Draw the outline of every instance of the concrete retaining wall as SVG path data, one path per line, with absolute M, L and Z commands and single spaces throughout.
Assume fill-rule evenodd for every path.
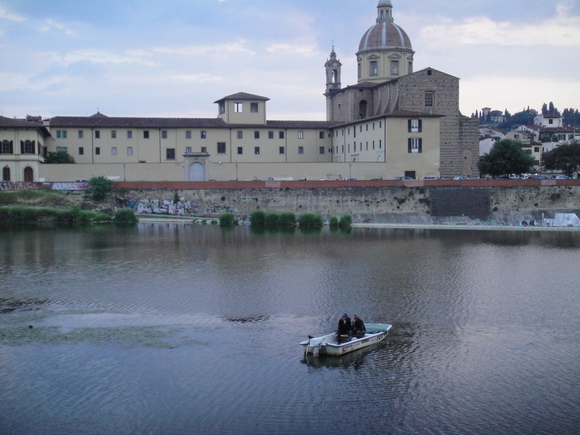
M 173 201 L 176 195 L 181 202 L 188 204 L 187 212 L 198 215 L 215 215 L 228 211 L 240 216 L 247 216 L 257 210 L 279 213 L 289 211 L 298 214 L 310 213 L 321 214 L 325 218 L 347 214 L 352 216 L 354 222 L 384 223 L 412 223 L 478 222 L 512 223 L 532 219 L 553 218 L 556 212 L 580 213 L 580 182 L 576 180 L 533 180 L 477 181 L 427 182 L 420 181 L 404 182 L 385 181 L 323 182 L 301 182 L 177 183 L 116 183 L 113 192 L 116 206 L 137 208 L 141 201 Z

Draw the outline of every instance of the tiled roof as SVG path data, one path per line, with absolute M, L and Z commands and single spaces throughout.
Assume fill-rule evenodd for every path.
M 102 114 L 98 113 L 90 117 L 58 116 L 50 119 L 50 127 L 55 128 L 163 128 L 263 128 L 329 128 L 337 124 L 336 122 L 324 121 L 267 121 L 266 124 L 229 124 L 219 118 L 150 118 L 146 117 L 142 118 L 132 117 L 108 117 Z
M 214 102 L 217 103 L 228 100 L 232 100 L 245 101 L 249 100 L 256 101 L 256 100 L 261 101 L 269 101 L 270 99 L 266 97 L 256 95 L 243 92 L 238 92 L 240 93 L 233 94 L 222 98 Z
M 45 137 L 51 135 L 46 128 L 42 123 L 29 121 L 23 119 L 7 118 L 9 117 L 0 116 L 0 128 L 9 129 L 17 129 L 21 128 L 32 129 L 40 130 Z

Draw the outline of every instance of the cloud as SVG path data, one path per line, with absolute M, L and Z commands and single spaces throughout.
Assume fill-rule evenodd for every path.
M 0 92 L 19 91 L 27 90 L 28 91 L 39 91 L 48 89 L 62 82 L 64 78 L 60 76 L 55 76 L 45 79 L 34 78 L 28 75 L 17 73 L 0 73 Z
M 421 30 L 420 38 L 432 46 L 473 45 L 518 46 L 530 47 L 537 46 L 580 47 L 580 17 L 570 15 L 570 0 L 558 4 L 556 8 L 556 16 L 536 24 L 509 22 L 496 22 L 487 17 L 477 17 L 465 19 L 463 22 L 457 23 L 449 19 L 442 25 L 426 26 Z
M 223 81 L 222 77 L 218 77 L 208 74 L 203 73 L 201 74 L 178 75 L 171 77 L 171 80 L 181 82 L 205 83 L 218 83 Z
M 52 30 L 57 30 L 62 32 L 66 35 L 70 35 L 74 34 L 74 32 L 65 27 L 66 26 L 54 20 L 50 19 L 49 19 L 45 21 L 45 23 L 39 28 L 43 32 L 48 32 Z
M 26 21 L 26 18 L 19 15 L 13 14 L 9 12 L 7 12 L 1 5 L 0 8 L 0 19 L 5 19 L 13 21 Z
M 280 54 L 287 55 L 297 55 L 309 57 L 314 57 L 320 55 L 317 49 L 314 45 L 304 45 L 282 44 L 271 44 L 266 50 L 270 53 Z
M 207 45 L 191 46 L 175 48 L 171 48 L 163 47 L 154 49 L 152 52 L 172 54 L 182 56 L 201 56 L 212 55 L 215 57 L 226 57 L 231 54 L 236 54 L 253 55 L 257 53 L 246 47 L 246 40 L 241 40 L 234 43 L 228 43 L 213 45 Z
M 121 64 L 134 63 L 153 67 L 158 65 L 156 63 L 145 60 L 146 52 L 140 51 L 129 51 L 122 54 L 116 54 L 107 50 L 101 49 L 88 49 L 84 50 L 79 50 L 66 53 L 59 62 L 65 66 L 69 66 L 76 63 L 85 62 L 100 64 Z

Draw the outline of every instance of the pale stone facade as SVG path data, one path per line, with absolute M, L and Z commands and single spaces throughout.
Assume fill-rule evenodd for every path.
M 326 83 L 327 119 L 323 121 L 268 121 L 267 116 L 267 97 L 240 92 L 217 100 L 217 118 L 149 118 L 109 117 L 100 113 L 86 117 L 57 116 L 44 122 L 50 133 L 44 146 L 50 151 L 66 151 L 75 159 L 76 165 L 45 165 L 33 172 L 35 181 L 70 181 L 104 175 L 117 180 L 136 181 L 170 181 L 243 180 L 277 178 L 299 179 L 382 178 L 468 175 L 477 176 L 478 144 L 478 122 L 460 115 L 459 106 L 459 79 L 431 68 L 413 72 L 413 52 L 410 39 L 403 29 L 394 24 L 391 0 L 379 0 L 376 23 L 363 35 L 356 54 L 359 68 L 357 84 L 342 89 L 341 64 L 333 48 L 325 67 Z

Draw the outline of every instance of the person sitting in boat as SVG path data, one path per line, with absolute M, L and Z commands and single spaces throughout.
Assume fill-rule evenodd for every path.
M 352 329 L 351 320 L 346 313 L 343 313 L 338 323 L 338 328 L 336 332 L 337 338 L 337 342 L 341 344 L 341 336 L 346 335 L 347 337 L 351 335 Z
M 354 322 L 352 326 L 352 331 L 350 335 L 349 336 L 349 341 L 354 337 L 359 338 L 363 338 L 366 332 L 366 328 L 364 323 L 362 319 L 361 319 L 356 315 L 354 315 L 353 320 L 354 318 Z

